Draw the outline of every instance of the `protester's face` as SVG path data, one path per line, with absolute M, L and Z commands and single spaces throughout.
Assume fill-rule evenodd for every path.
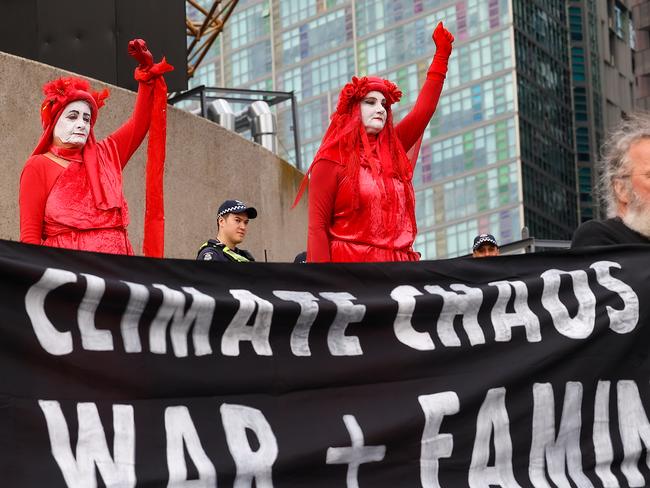
M 499 248 L 493 244 L 487 243 L 482 245 L 473 252 L 473 257 L 480 258 L 478 257 L 499 256 Z
M 242 213 L 231 213 L 219 218 L 219 236 L 221 241 L 227 244 L 239 245 L 244 240 L 249 222 L 249 216 L 244 212 Z
M 619 182 L 617 195 L 622 205 L 621 217 L 628 227 L 650 238 L 650 139 L 644 139 L 633 144 L 628 153 L 628 159 L 630 163 L 629 173 L 623 176 L 623 180 L 629 179 L 629 185 L 623 181 Z
M 70 148 L 75 148 L 82 147 L 86 142 L 90 131 L 91 109 L 87 102 L 78 100 L 70 103 L 63 110 L 53 130 L 53 142 L 55 146 Z
M 631 164 L 630 179 L 631 190 L 637 198 L 643 202 L 650 204 L 650 139 L 643 139 L 633 144 L 628 153 L 628 158 Z
M 378 91 L 370 91 L 360 102 L 362 122 L 368 134 L 377 134 L 384 128 L 387 116 L 386 105 L 386 100 L 382 93 Z

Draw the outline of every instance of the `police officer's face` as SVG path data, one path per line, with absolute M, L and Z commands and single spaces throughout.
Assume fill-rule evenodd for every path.
M 219 239 L 227 245 L 238 245 L 244 240 L 249 222 L 249 216 L 244 212 L 240 213 L 231 213 L 219 218 Z
M 500 253 L 498 247 L 490 243 L 485 243 L 482 245 L 473 252 L 473 257 L 477 257 L 477 258 L 481 257 L 498 256 Z

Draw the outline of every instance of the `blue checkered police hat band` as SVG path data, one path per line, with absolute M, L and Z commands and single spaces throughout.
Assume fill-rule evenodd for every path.
M 225 200 L 220 206 L 218 210 L 217 217 L 221 217 L 229 213 L 246 213 L 248 217 L 252 219 L 256 218 L 257 214 L 257 210 L 255 208 L 247 206 L 246 204 L 238 200 Z
M 497 247 L 499 247 L 496 240 L 494 236 L 490 234 L 481 234 L 476 236 L 473 243 L 472 250 L 475 251 L 484 244 L 489 243 Z

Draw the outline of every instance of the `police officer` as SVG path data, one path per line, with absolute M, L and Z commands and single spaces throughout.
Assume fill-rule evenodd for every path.
M 238 200 L 225 200 L 219 208 L 217 215 L 217 234 L 216 239 L 210 239 L 201 246 L 197 256 L 197 260 L 224 262 L 249 262 L 254 261 L 252 254 L 247 251 L 236 247 L 244 241 L 250 219 L 255 219 L 258 211 Z
M 490 234 L 479 234 L 474 239 L 472 250 L 472 254 L 474 258 L 479 258 L 492 256 L 496 256 L 500 255 L 499 246 L 494 236 Z

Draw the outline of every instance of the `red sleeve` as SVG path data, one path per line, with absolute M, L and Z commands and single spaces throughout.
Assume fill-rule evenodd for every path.
M 141 144 L 150 126 L 153 101 L 153 88 L 154 86 L 152 82 L 140 82 L 138 89 L 137 96 L 133 112 L 130 118 L 118 129 L 107 138 L 114 140 L 113 141 L 119 153 L 121 167 L 124 168 L 128 161 Z
M 407 153 L 423 134 L 436 109 L 443 86 L 447 70 L 447 59 L 435 56 L 427 74 L 426 79 L 413 108 L 395 128 L 398 137 L 404 149 Z
M 339 164 L 325 160 L 319 160 L 312 167 L 309 185 L 308 241 L 307 246 L 307 262 L 331 262 L 330 249 L 329 227 L 334 211 L 334 204 L 339 182 L 339 174 L 342 168 Z
M 45 206 L 50 189 L 47 186 L 47 179 L 43 171 L 43 166 L 33 163 L 33 160 L 28 160 L 23 170 L 20 178 L 19 197 L 20 225 L 20 241 L 25 243 L 38 244 L 42 244 L 43 225 Z

